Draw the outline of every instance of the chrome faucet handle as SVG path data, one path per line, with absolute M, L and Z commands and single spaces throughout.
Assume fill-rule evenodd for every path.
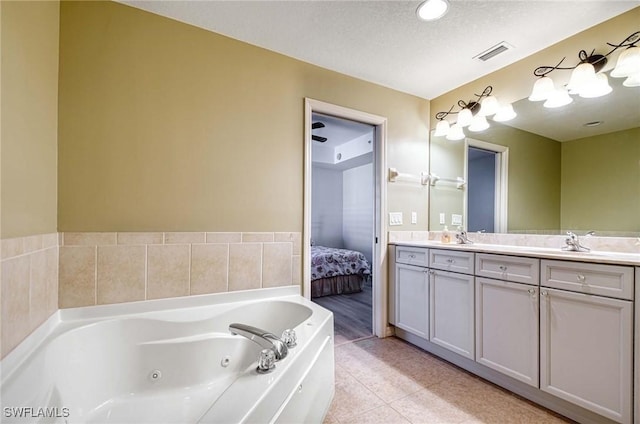
M 467 232 L 463 230 L 459 231 L 461 232 L 455 234 L 456 239 L 458 244 L 472 244 L 474 243 L 470 240 L 468 238 Z
M 241 323 L 233 323 L 229 325 L 229 331 L 233 334 L 240 335 L 258 344 L 264 349 L 271 349 L 275 355 L 275 360 L 278 361 L 284 359 L 288 353 L 288 349 L 285 343 L 279 338 L 273 334 L 262 329 Z
M 297 344 L 297 336 L 294 330 L 292 329 L 285 329 L 283 332 L 281 339 L 287 347 L 288 348 L 292 348 L 296 346 Z
M 269 373 L 275 369 L 275 362 L 276 360 L 274 351 L 271 349 L 263 349 L 260 354 L 258 365 L 256 371 L 261 374 Z

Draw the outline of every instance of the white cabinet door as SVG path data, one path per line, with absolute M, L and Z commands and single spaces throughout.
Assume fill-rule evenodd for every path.
M 428 269 L 421 267 L 397 263 L 395 280 L 396 288 L 395 293 L 396 303 L 395 307 L 396 319 L 395 318 L 396 326 L 420 337 L 428 340 L 428 306 L 429 302 L 428 291 Z
M 627 301 L 545 288 L 541 288 L 540 321 L 541 331 L 540 350 L 540 389 L 600 414 L 617 422 L 630 423 L 632 406 L 632 321 L 633 305 L 631 301 Z
M 470 359 L 474 359 L 474 276 L 438 270 L 430 270 L 429 288 L 430 296 L 430 330 L 429 335 L 432 342 Z
M 538 287 L 529 285 L 477 277 L 476 282 L 476 361 L 482 364 L 535 387 L 538 387 L 539 369 L 538 352 L 539 328 Z

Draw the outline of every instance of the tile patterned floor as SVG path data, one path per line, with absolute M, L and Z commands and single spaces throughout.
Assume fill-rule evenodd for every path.
M 335 347 L 336 375 L 335 397 L 324 423 L 364 423 L 405 424 L 409 423 L 450 424 L 456 423 L 469 424 L 490 423 L 494 424 L 527 423 L 544 424 L 573 422 L 520 398 L 415 347 L 397 338 L 391 337 L 386 339 L 370 338 L 340 345 Z

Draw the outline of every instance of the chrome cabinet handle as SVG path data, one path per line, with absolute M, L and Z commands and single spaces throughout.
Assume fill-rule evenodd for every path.
M 427 272 L 431 275 L 435 275 L 436 274 L 434 270 L 431 269 Z
M 451 264 L 452 264 L 456 261 L 454 259 L 450 258 L 446 260 L 448 261 L 447 262 Z
M 548 292 L 546 290 L 542 290 L 540 293 L 541 296 L 548 296 Z
M 586 279 L 585 275 L 579 274 L 577 276 L 577 281 L 581 283 L 585 283 Z
M 528 293 L 533 295 L 534 294 L 536 293 L 536 290 L 532 288 L 528 290 Z
M 504 272 L 507 270 L 507 266 L 503 265 L 501 265 L 500 264 L 499 269 Z
M 415 259 L 416 255 L 415 257 L 415 254 L 410 254 L 407 256 L 411 259 Z

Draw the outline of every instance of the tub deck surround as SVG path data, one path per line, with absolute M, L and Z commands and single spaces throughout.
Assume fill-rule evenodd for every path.
M 300 296 L 298 287 L 282 287 L 170 299 L 60 310 L 2 361 L 2 407 L 68 408 L 68 416 L 56 422 L 214 422 L 321 422 L 327 411 L 334 391 L 333 318 L 330 312 Z M 260 375 L 255 369 L 261 347 L 242 336 L 231 336 L 227 327 L 234 321 L 256 326 L 277 334 L 288 328 L 296 329 L 298 343 L 270 374 Z
M 90 233 L 63 233 L 60 249 L 60 307 L 65 308 L 146 300 L 301 284 L 301 232 L 122 232 Z

